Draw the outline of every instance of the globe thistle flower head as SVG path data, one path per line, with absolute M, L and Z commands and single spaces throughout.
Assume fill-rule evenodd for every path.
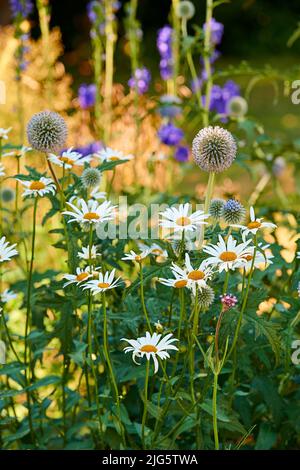
M 227 114 L 232 117 L 236 118 L 240 118 L 246 115 L 248 110 L 248 104 L 244 97 L 238 96 L 234 96 L 228 101 L 227 106 Z
M 67 126 L 65 120 L 58 113 L 49 111 L 43 111 L 33 115 L 28 124 L 27 129 L 27 134 L 28 140 L 33 148 L 36 150 L 47 153 L 51 152 L 55 152 L 59 150 L 64 146 L 67 136 Z
M 238 201 L 235 199 L 229 199 L 224 205 L 222 213 L 222 216 L 224 220 L 227 224 L 236 224 L 240 222 L 244 219 L 246 211 L 242 204 Z
M 99 186 L 101 179 L 101 173 L 98 169 L 94 168 L 86 168 L 83 172 L 81 176 L 81 180 L 84 187 L 87 188 L 94 188 L 98 186 Z
M 195 162 L 203 171 L 219 173 L 229 168 L 236 157 L 237 147 L 235 140 L 230 132 L 218 126 L 210 126 L 201 129 L 193 140 L 192 149 L 193 155 Z
M 176 15 L 180 18 L 188 20 L 192 18 L 194 16 L 195 12 L 195 8 L 194 4 L 190 1 L 188 1 L 182 0 L 178 5 L 176 11 Z
M 208 309 L 212 304 L 214 301 L 215 296 L 214 291 L 210 286 L 206 286 L 197 291 L 197 301 L 200 308 L 204 310 Z
M 222 216 L 224 206 L 225 202 L 223 199 L 213 199 L 210 204 L 209 212 L 212 217 L 216 220 L 219 220 Z
M 13 201 L 15 198 L 15 192 L 13 189 L 9 188 L 5 188 L 0 192 L 1 199 L 4 203 L 8 203 Z

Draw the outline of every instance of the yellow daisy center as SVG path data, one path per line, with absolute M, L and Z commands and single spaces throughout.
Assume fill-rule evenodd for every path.
M 205 276 L 204 272 L 203 272 L 199 270 L 193 270 L 195 271 L 191 271 L 188 275 L 188 278 L 195 281 L 202 280 Z
M 94 220 L 94 219 L 98 220 L 100 217 L 97 213 L 93 212 L 89 212 L 85 214 L 84 214 L 83 218 L 87 220 Z
M 72 166 L 73 166 L 73 162 L 74 164 L 73 160 L 72 160 L 67 157 L 62 156 L 58 158 L 65 164 L 68 164 Z
M 149 352 L 149 353 L 151 352 L 156 353 L 158 351 L 156 347 L 153 345 L 145 345 L 140 348 L 141 353 L 142 352 Z
M 227 262 L 234 261 L 238 258 L 237 257 L 236 253 L 235 253 L 231 251 L 226 251 L 222 253 L 221 253 L 219 257 L 223 262 Z
M 187 281 L 185 280 L 179 280 L 175 282 L 174 285 L 175 288 L 182 288 L 186 287 L 187 283 Z
M 104 283 L 106 282 L 100 283 L 102 282 L 98 283 L 98 287 L 104 289 L 109 287 L 111 285 L 108 283 Z
M 120 160 L 120 157 L 114 155 L 110 157 L 111 162 L 112 161 L 116 161 Z
M 253 258 L 253 256 L 249 254 L 250 255 L 246 255 L 242 257 L 248 261 L 251 261 Z
M 84 280 L 89 276 L 88 273 L 84 272 L 81 273 L 76 276 L 76 280 L 79 282 L 83 281 Z
M 43 182 L 39 181 L 34 181 L 30 184 L 29 189 L 32 190 L 41 190 L 45 188 L 46 186 Z
M 176 220 L 176 224 L 180 226 L 185 226 L 190 224 L 191 222 L 190 218 L 182 216 L 180 217 Z
M 255 229 L 261 227 L 261 223 L 257 221 L 252 221 L 254 222 L 250 222 L 247 224 L 247 228 L 251 229 Z
M 142 261 L 142 257 L 140 255 L 136 255 L 138 256 L 135 256 L 135 261 L 137 262 L 141 262 Z

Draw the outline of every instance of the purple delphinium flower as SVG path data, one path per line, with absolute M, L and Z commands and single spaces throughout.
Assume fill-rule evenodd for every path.
M 87 109 L 93 106 L 94 106 L 96 98 L 96 85 L 94 84 L 86 85 L 88 84 L 83 84 L 79 87 L 78 94 L 78 98 L 80 106 L 83 109 Z
M 145 67 L 141 67 L 143 68 L 137 68 L 134 73 L 132 77 L 129 79 L 128 83 L 129 87 L 133 89 L 137 88 L 138 95 L 139 94 L 143 94 L 147 92 L 148 90 L 151 79 L 151 74 L 149 70 Z
M 175 159 L 180 162 L 184 162 L 188 161 L 189 157 L 189 148 L 186 146 L 178 146 L 176 149 L 174 156 Z
M 73 151 L 75 151 L 79 153 L 84 157 L 90 155 L 92 155 L 102 149 L 103 147 L 102 143 L 99 141 L 94 141 L 96 142 L 92 142 L 84 146 L 76 148 L 73 148 Z
M 165 80 L 169 79 L 172 75 L 172 35 L 173 31 L 170 26 L 166 25 L 158 31 L 157 40 L 157 47 L 161 57 L 160 64 L 160 71 L 161 77 Z
M 226 122 L 227 112 L 227 106 L 229 101 L 235 96 L 240 96 L 240 88 L 233 80 L 228 80 L 222 87 L 218 85 L 213 85 L 211 90 L 210 103 L 210 110 L 222 115 L 221 121 Z M 203 97 L 203 101 L 205 104 L 205 97 Z
M 179 144 L 182 139 L 184 135 L 183 131 L 179 128 L 170 123 L 166 124 L 163 124 L 158 131 L 158 137 L 160 138 L 161 142 L 167 145 L 171 146 L 175 146 Z
M 213 45 L 217 45 L 221 42 L 224 30 L 224 26 L 223 24 L 218 22 L 213 18 L 212 17 L 211 21 L 210 38 Z M 203 29 L 205 33 L 207 27 L 206 22 L 203 26 Z
M 26 18 L 32 13 L 33 9 L 33 5 L 32 0 L 9 0 L 10 6 L 12 12 L 12 16 L 15 18 L 19 15 L 24 18 Z

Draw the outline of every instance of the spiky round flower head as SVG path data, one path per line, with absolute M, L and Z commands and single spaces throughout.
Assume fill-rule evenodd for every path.
M 195 12 L 195 8 L 194 4 L 190 1 L 188 1 L 184 0 L 179 3 L 176 10 L 176 14 L 179 18 L 183 18 L 188 20 L 192 18 L 194 16 Z
M 219 220 L 220 219 L 222 215 L 223 209 L 225 202 L 223 199 L 213 199 L 210 204 L 209 211 L 210 214 L 215 220 Z
M 64 146 L 67 136 L 67 126 L 65 120 L 60 115 L 55 112 L 48 111 L 45 111 L 34 114 L 28 124 L 27 129 L 28 140 L 34 149 L 46 153 L 59 151 Z
M 236 157 L 237 145 L 231 133 L 224 129 L 218 126 L 209 126 L 200 130 L 193 140 L 192 149 L 193 155 L 195 162 L 203 171 L 210 172 L 214 172 L 218 173 L 223 171 L 230 167 Z
M 4 203 L 8 203 L 13 201 L 15 198 L 15 193 L 13 189 L 9 188 L 5 188 L 0 192 L 1 199 Z
M 224 205 L 222 213 L 222 216 L 224 220 L 227 224 L 236 224 L 240 222 L 244 219 L 246 211 L 242 204 L 238 201 L 235 199 L 229 199 Z
M 205 310 L 208 309 L 213 302 L 215 297 L 214 290 L 209 286 L 205 286 L 198 290 L 197 294 L 197 298 L 198 304 L 200 308 Z
M 243 97 L 239 96 L 234 96 L 228 101 L 227 106 L 227 114 L 232 117 L 238 118 L 242 117 L 247 114 L 248 108 L 248 104 L 246 100 Z
M 94 188 L 98 186 L 99 186 L 101 179 L 101 173 L 98 169 L 94 168 L 86 168 L 83 172 L 81 176 L 81 180 L 84 187 L 89 188 Z

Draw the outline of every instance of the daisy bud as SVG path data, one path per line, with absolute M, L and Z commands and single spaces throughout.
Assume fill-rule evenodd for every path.
M 231 308 L 235 307 L 236 303 L 237 305 L 238 300 L 234 295 L 230 294 L 224 294 L 220 296 L 221 302 L 223 305 L 223 311 L 226 311 L 230 309 Z
M 155 324 L 155 326 L 157 333 L 162 333 L 164 328 L 163 329 L 163 325 L 159 322 L 161 321 L 157 321 Z
M 99 186 L 101 179 L 101 172 L 98 170 L 94 168 L 86 168 L 83 172 L 81 176 L 81 180 L 84 187 L 87 188 L 94 188 L 98 186 Z
M 13 201 L 15 198 L 15 193 L 13 189 L 9 188 L 5 188 L 1 191 L 0 196 L 1 194 L 1 199 L 4 203 L 8 203 Z
M 213 303 L 215 296 L 214 291 L 211 287 L 207 286 L 200 289 L 197 294 L 198 298 L 197 298 L 200 308 L 205 310 L 209 308 L 209 306 Z
M 237 118 L 238 118 L 242 117 L 246 115 L 248 110 L 248 104 L 246 100 L 243 97 L 239 96 L 235 96 L 230 99 L 230 100 L 227 105 L 227 114 L 232 117 Z
M 224 200 L 220 199 L 213 199 L 211 202 L 209 210 L 210 215 L 216 220 L 218 220 L 221 218 L 225 202 Z
M 237 224 L 243 220 L 245 216 L 246 211 L 242 204 L 238 201 L 234 199 L 229 199 L 224 205 L 222 213 L 223 218 L 227 224 Z
M 236 143 L 231 133 L 224 129 L 218 126 L 214 127 L 210 126 L 200 130 L 194 139 L 192 146 L 192 151 L 195 162 L 203 171 L 219 173 L 230 167 L 236 157 L 237 147 Z
M 176 15 L 180 18 L 186 19 L 188 20 L 192 18 L 194 16 L 195 12 L 195 8 L 194 4 L 190 1 L 186 1 L 184 0 L 179 3 L 176 10 Z
M 48 153 L 52 152 L 56 152 L 64 146 L 67 136 L 67 126 L 65 120 L 57 113 L 49 111 L 44 111 L 33 115 L 27 126 L 27 134 L 28 140 L 33 148 L 39 151 Z

